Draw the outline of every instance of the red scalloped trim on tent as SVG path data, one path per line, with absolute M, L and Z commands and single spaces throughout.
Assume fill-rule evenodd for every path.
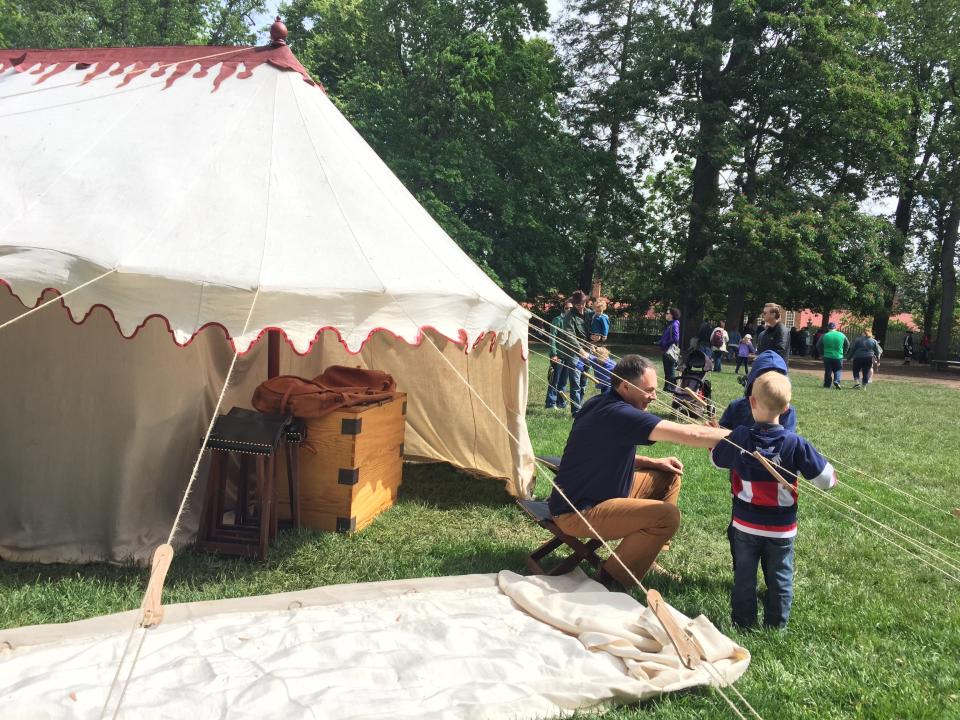
M 223 80 L 234 75 L 239 79 L 249 78 L 255 68 L 266 63 L 284 71 L 298 72 L 308 84 L 322 86 L 315 82 L 286 45 L 254 47 L 196 46 L 137 47 L 76 49 L 0 49 L 0 72 L 10 67 L 22 72 L 32 68 L 31 74 L 39 75 L 36 85 L 74 65 L 78 69 L 93 68 L 84 77 L 80 84 L 88 83 L 115 65 L 120 65 L 109 72 L 110 76 L 126 74 L 119 85 L 125 85 L 154 65 L 164 66 L 152 73 L 155 77 L 164 74 L 169 67 L 175 67 L 165 83 L 167 88 L 197 65 L 201 68 L 190 77 L 202 78 L 207 76 L 210 68 L 222 63 L 222 67 L 213 84 L 213 92 L 218 89 Z M 244 71 L 236 72 L 242 63 Z
M 162 319 L 175 345 L 182 348 L 189 346 L 201 332 L 212 327 L 219 328 L 234 352 L 241 356 L 248 354 L 266 333 L 272 330 L 280 333 L 292 352 L 300 356 L 307 356 L 325 331 L 332 331 L 336 336 L 338 341 L 349 355 L 358 355 L 375 333 L 384 332 L 412 347 L 419 347 L 425 339 L 424 331 L 430 330 L 462 349 L 468 355 L 468 337 L 465 329 L 460 329 L 458 339 L 452 338 L 430 325 L 419 326 L 416 340 L 412 342 L 386 328 L 373 328 L 356 351 L 350 350 L 338 329 L 332 326 L 325 326 L 318 329 L 304 353 L 297 350 L 283 328 L 269 326 L 262 329 L 244 352 L 237 352 L 237 347 L 227 328 L 219 322 L 206 323 L 195 331 L 186 342 L 181 343 L 177 340 L 169 321 L 164 315 L 157 313 L 146 316 L 129 336 L 124 333 L 113 311 L 109 306 L 99 303 L 92 305 L 79 321 L 75 318 L 72 311 L 61 299 L 59 305 L 64 309 L 69 320 L 74 324 L 79 326 L 89 319 L 95 309 L 101 308 L 108 312 L 121 337 L 131 341 L 149 321 L 155 318 Z M 33 306 L 28 305 L 13 289 L 7 281 L 0 277 L 0 283 L 24 308 L 31 309 L 44 300 L 42 296 L 51 291 L 60 295 L 58 288 L 49 287 L 44 289 Z M 480 335 L 471 348 L 475 349 L 490 335 L 490 346 L 488 350 L 491 354 L 495 350 L 497 333 L 491 330 Z M 521 354 L 525 362 L 529 354 L 524 350 Z

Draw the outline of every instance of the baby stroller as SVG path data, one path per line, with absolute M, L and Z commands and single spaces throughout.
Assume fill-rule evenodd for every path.
M 700 419 L 707 418 L 712 419 L 716 413 L 715 405 L 712 400 L 712 389 L 711 382 L 706 376 L 712 369 L 712 361 L 705 353 L 698 349 L 692 349 L 684 361 L 681 374 L 673 391 L 672 409 L 677 416 Z

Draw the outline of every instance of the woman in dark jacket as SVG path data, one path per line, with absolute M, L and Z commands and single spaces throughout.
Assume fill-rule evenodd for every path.
M 666 315 L 668 322 L 663 331 L 659 344 L 663 354 L 662 358 L 664 370 L 664 390 L 671 393 L 675 387 L 676 377 L 676 368 L 679 360 L 680 346 L 680 321 L 681 314 L 678 308 L 673 307 L 669 309 Z

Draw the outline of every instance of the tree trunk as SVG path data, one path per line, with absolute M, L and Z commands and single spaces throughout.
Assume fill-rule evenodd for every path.
M 960 229 L 960 195 L 955 195 L 946 223 L 940 257 L 942 294 L 937 337 L 935 347 L 935 358 L 942 360 L 949 359 L 949 352 L 954 319 L 954 312 L 956 300 L 957 281 L 955 265 L 958 236 Z
M 822 320 L 821 324 L 820 329 L 826 331 L 829 321 L 830 315 L 832 312 L 832 305 L 825 305 L 821 311 L 822 315 Z
M 947 208 L 946 203 L 941 201 L 937 203 L 935 226 L 934 244 L 929 251 L 930 271 L 926 296 L 923 312 L 923 335 L 932 338 L 933 332 L 934 314 L 938 312 L 941 299 L 941 268 L 943 244 L 946 225 L 946 216 Z
M 743 319 L 746 295 L 746 288 L 738 287 L 731 290 L 730 300 L 725 318 L 726 328 L 730 331 L 734 330 L 739 331 L 743 323 Z
M 919 164 L 912 167 L 909 175 L 902 179 L 899 192 L 894 224 L 897 231 L 888 250 L 888 259 L 897 270 L 902 269 L 907 249 L 916 189 L 925 176 L 933 150 L 932 140 L 937 131 L 945 104 L 941 101 L 935 112 L 929 133 L 926 137 L 926 146 Z M 892 284 L 887 285 L 883 309 L 875 315 L 872 329 L 875 337 L 882 347 L 886 341 L 886 334 L 893 309 L 897 287 Z M 916 157 L 920 148 L 919 134 L 922 111 L 919 99 L 915 98 L 911 112 L 911 133 L 909 146 L 913 152 L 907 157 Z
M 621 108 L 616 108 L 610 123 L 610 135 L 607 148 L 608 165 L 600 177 L 594 216 L 593 231 L 587 240 L 582 259 L 578 285 L 584 292 L 590 292 L 594 280 L 601 239 L 606 236 L 608 229 L 606 216 L 610 206 L 610 195 L 613 190 L 611 180 L 618 168 L 621 142 L 622 127 L 627 118 L 622 117 L 623 113 Z M 618 66 L 618 74 L 611 87 L 624 82 L 628 69 L 628 62 L 633 31 L 633 20 L 635 0 L 630 0 L 627 5 Z
M 714 226 L 713 221 L 719 209 L 720 194 L 719 185 L 723 160 L 721 156 L 722 134 L 729 113 L 731 102 L 724 89 L 727 85 L 723 73 L 742 61 L 743 49 L 735 42 L 725 69 L 723 62 L 726 43 L 730 41 L 729 18 L 730 0 L 714 0 L 711 9 L 711 50 L 703 56 L 700 78 L 700 95 L 696 114 L 698 123 L 695 144 L 697 151 L 693 170 L 687 241 L 677 279 L 682 303 L 687 307 L 687 328 L 703 314 L 701 283 L 697 271 L 712 246 Z

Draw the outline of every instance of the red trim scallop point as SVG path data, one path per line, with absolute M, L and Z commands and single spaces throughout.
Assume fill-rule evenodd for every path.
M 416 340 L 411 342 L 387 328 L 378 327 L 371 330 L 355 352 L 350 349 L 339 330 L 332 326 L 324 326 L 318 329 L 304 353 L 297 350 L 283 328 L 272 326 L 262 328 L 255 339 L 249 344 L 246 350 L 239 352 L 237 346 L 226 327 L 218 322 L 208 322 L 193 332 L 187 342 L 179 343 L 168 319 L 160 313 L 149 314 L 139 323 L 130 335 L 124 333 L 112 309 L 108 306 L 101 303 L 94 303 L 78 321 L 71 310 L 61 299 L 59 303 L 72 323 L 79 326 L 88 320 L 96 309 L 101 308 L 108 312 L 120 336 L 127 340 L 132 340 L 149 321 L 155 318 L 162 319 L 175 345 L 181 348 L 189 346 L 200 333 L 209 328 L 216 327 L 222 330 L 225 338 L 234 352 L 241 357 L 249 353 L 258 342 L 270 331 L 278 331 L 293 353 L 299 356 L 309 355 L 313 347 L 319 340 L 322 333 L 329 330 L 335 333 L 338 341 L 349 355 L 355 356 L 360 354 L 368 341 L 378 332 L 387 333 L 411 347 L 419 347 L 425 339 L 425 331 L 429 330 L 434 332 L 458 347 L 462 347 L 465 354 L 469 354 L 469 344 L 467 331 L 461 328 L 457 339 L 452 338 L 430 325 L 419 326 Z M 0 277 L 0 285 L 6 288 L 10 295 L 28 309 L 32 309 L 42 302 L 45 294 L 51 291 L 60 295 L 59 289 L 51 287 L 44 288 L 33 306 L 27 304 L 13 289 L 9 282 Z M 472 346 L 474 350 L 486 336 L 492 334 L 495 340 L 497 333 L 491 329 L 480 335 Z M 493 352 L 495 343 L 491 342 L 489 352 Z M 523 359 L 527 361 L 527 352 L 522 352 Z

